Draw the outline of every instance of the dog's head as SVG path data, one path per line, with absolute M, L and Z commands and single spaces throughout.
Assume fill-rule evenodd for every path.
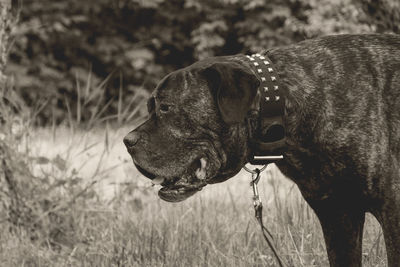
M 142 174 L 163 186 L 159 192 L 159 196 L 166 201 L 174 202 L 181 201 L 194 194 L 207 184 L 225 181 L 237 174 L 246 162 L 249 153 L 247 145 L 248 131 L 245 120 L 248 111 L 257 93 L 259 82 L 248 67 L 243 64 L 239 57 L 218 57 L 200 61 L 186 68 L 174 72 L 166 76 L 159 84 L 148 101 L 149 118 L 125 137 L 124 142 L 137 168 Z

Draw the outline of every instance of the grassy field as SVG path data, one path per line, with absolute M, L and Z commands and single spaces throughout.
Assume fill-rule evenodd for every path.
M 225 183 L 208 186 L 193 197 L 181 203 L 165 203 L 157 197 L 157 187 L 153 187 L 148 180 L 137 173 L 122 143 L 122 138 L 130 129 L 106 126 L 89 131 L 73 130 L 69 127 L 30 130 L 29 137 L 23 138 L 17 146 L 27 160 L 31 176 L 23 179 L 46 179 L 46 190 L 35 187 L 35 195 L 24 192 L 31 199 L 47 199 L 55 203 L 51 209 L 37 208 L 35 222 L 41 222 L 37 231 L 25 226 L 16 227 L 6 220 L 0 226 L 0 266 L 277 266 L 272 253 L 264 241 L 254 216 L 249 174 L 243 172 Z M 288 266 L 328 266 L 321 229 L 315 215 L 302 198 L 296 186 L 280 174 L 275 167 L 271 166 L 263 174 L 260 184 L 260 192 L 264 206 L 264 222 L 274 237 L 274 242 L 280 254 Z M 363 259 L 364 266 L 385 266 L 385 252 L 382 234 L 377 221 L 368 215 L 364 234 Z

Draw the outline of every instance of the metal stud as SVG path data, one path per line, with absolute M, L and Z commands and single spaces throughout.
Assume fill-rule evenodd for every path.
M 258 62 L 254 62 L 254 66 L 259 66 L 259 63 Z
M 276 81 L 276 77 L 275 76 L 271 76 L 271 80 L 274 81 Z
M 264 60 L 266 58 L 264 56 L 260 56 L 260 59 Z
M 266 65 L 269 65 L 270 64 L 269 61 L 264 61 L 265 66 Z
M 266 78 L 265 77 L 261 77 L 261 81 L 264 81 L 262 82 L 266 81 Z
M 262 69 L 257 69 L 258 73 L 262 73 Z
M 246 55 L 247 58 L 251 58 L 251 56 L 250 55 Z
M 257 54 L 254 55 L 257 57 L 261 57 L 261 55 L 257 53 Z
M 268 72 L 273 72 L 273 69 L 272 68 L 268 68 Z
M 275 101 L 279 101 L 280 97 L 279 96 L 275 96 Z
M 265 100 L 268 101 L 270 100 L 270 97 L 265 97 Z
M 268 87 L 264 87 L 264 91 L 267 92 L 268 91 Z
M 249 57 L 250 61 L 254 61 L 255 59 L 253 57 Z
M 276 85 L 274 87 L 275 92 L 277 90 L 278 90 L 279 87 Z

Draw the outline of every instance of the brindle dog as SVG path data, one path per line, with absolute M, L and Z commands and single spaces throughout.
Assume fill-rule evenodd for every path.
M 284 154 L 284 160 L 277 163 L 278 169 L 297 184 L 303 196 L 316 213 L 321 223 L 331 266 L 361 266 L 361 246 L 365 212 L 371 212 L 379 221 L 383 229 L 387 250 L 389 266 L 400 266 L 400 35 L 339 35 L 304 41 L 297 44 L 264 52 L 274 64 L 280 78 L 280 85 L 286 97 L 284 124 L 286 131 L 287 150 Z M 222 182 L 234 176 L 246 163 L 251 152 L 248 145 L 249 129 L 245 121 L 248 110 L 255 98 L 259 82 L 243 55 L 210 58 L 169 74 L 160 82 L 148 103 L 150 118 L 126 136 L 124 141 L 139 171 L 163 186 L 158 195 L 166 201 L 180 201 L 192 195 L 207 184 Z

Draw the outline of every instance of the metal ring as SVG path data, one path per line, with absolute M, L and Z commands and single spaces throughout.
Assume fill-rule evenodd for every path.
M 252 174 L 256 174 L 258 173 L 254 170 L 256 169 L 252 170 L 250 169 L 245 166 L 243 166 L 243 169 Z M 265 170 L 268 165 L 269 164 L 265 165 L 260 169 L 259 170 L 260 173 Z

